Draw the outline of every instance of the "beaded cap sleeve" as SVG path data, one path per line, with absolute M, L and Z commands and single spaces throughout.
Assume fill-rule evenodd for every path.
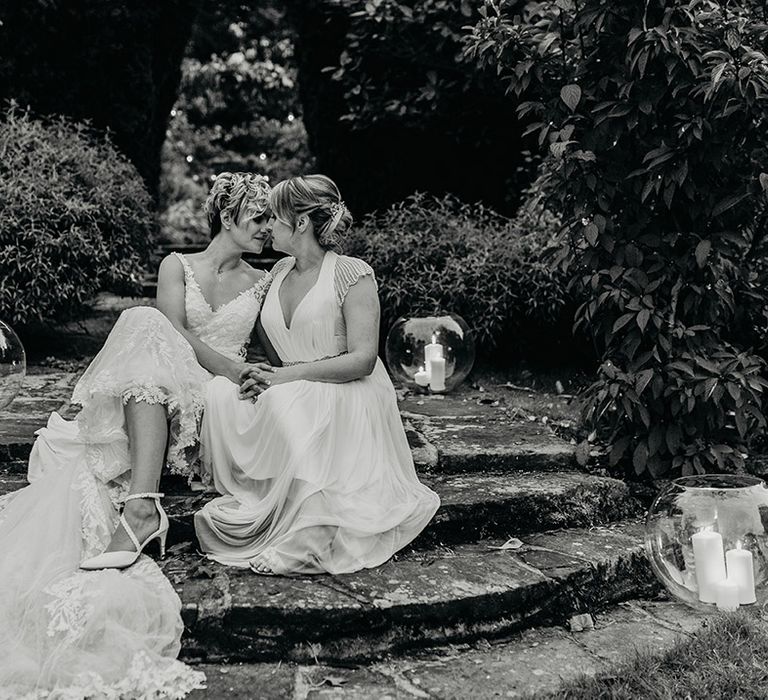
M 342 306 L 346 296 L 350 288 L 358 282 L 362 277 L 370 275 L 377 287 L 374 271 L 369 264 L 360 259 L 343 255 L 338 257 L 335 268 L 334 287 L 336 299 L 339 305 Z

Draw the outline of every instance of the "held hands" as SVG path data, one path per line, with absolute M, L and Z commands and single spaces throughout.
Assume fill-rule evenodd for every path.
M 259 394 L 269 387 L 300 379 L 300 366 L 275 367 L 265 363 L 257 363 L 253 365 L 248 365 L 241 371 L 239 397 L 244 400 L 256 401 Z
M 260 362 L 253 364 L 247 364 L 243 366 L 239 373 L 238 381 L 240 385 L 238 394 L 241 400 L 250 400 L 255 401 L 259 394 L 272 384 L 272 376 L 275 368 L 267 363 Z

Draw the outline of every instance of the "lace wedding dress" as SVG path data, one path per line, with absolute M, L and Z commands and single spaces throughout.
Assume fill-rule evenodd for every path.
M 206 409 L 201 436 L 204 469 L 210 472 L 216 489 L 223 495 L 208 503 L 194 518 L 200 546 L 212 559 L 227 565 L 246 567 L 257 557 L 279 574 L 345 573 L 380 565 L 419 534 L 439 508 L 439 497 L 418 480 L 397 405 L 395 390 L 380 359 L 371 375 L 344 384 L 301 380 L 273 386 L 261 393 L 255 403 L 238 400 L 236 385 L 220 376 L 207 385 Z M 274 281 L 265 298 L 261 315 L 262 325 L 284 364 L 308 362 L 344 353 L 347 349 L 342 303 L 350 287 L 374 272 L 361 260 L 327 252 L 316 283 L 297 306 L 288 327 L 279 300 L 280 286 L 295 262 L 291 257 L 278 262 L 273 271 Z
M 79 562 L 104 551 L 118 522 L 118 505 L 129 489 L 130 467 L 123 406 L 129 398 L 168 406 L 170 439 L 167 459 L 170 471 L 191 478 L 206 384 L 213 378 L 197 361 L 191 347 L 160 311 L 150 307 L 135 307 L 122 313 L 102 348 L 75 386 L 72 401 L 83 406 L 75 421 L 67 421 L 53 412 L 46 427 L 38 431 L 29 462 L 27 487 L 0 498 L 0 698 L 181 698 L 194 688 L 203 687 L 204 675 L 177 660 L 183 627 L 178 596 L 155 562 L 144 555 L 128 570 L 79 571 Z M 205 300 L 187 261 L 179 255 L 185 271 L 185 305 L 189 329 L 214 349 L 234 359 L 242 357 L 271 275 L 214 311 Z

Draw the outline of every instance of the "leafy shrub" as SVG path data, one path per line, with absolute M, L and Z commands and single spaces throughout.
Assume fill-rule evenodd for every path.
M 479 350 L 482 354 L 506 360 L 556 345 L 553 335 L 568 343 L 572 318 L 569 314 L 565 276 L 551 267 L 545 256 L 547 245 L 559 226 L 558 219 L 539 207 L 524 208 L 517 219 L 511 220 L 482 205 L 462 203 L 453 196 L 436 197 L 416 194 L 382 212 L 368 215 L 353 231 L 344 252 L 367 259 L 375 268 L 380 289 L 383 332 L 398 316 L 452 311 L 460 314 L 475 331 Z
M 743 469 L 749 438 L 765 428 L 766 364 L 749 345 L 755 336 L 736 333 L 737 322 L 754 321 L 765 329 L 768 290 L 764 284 L 766 165 L 768 161 L 768 58 L 764 52 L 768 35 L 763 3 L 754 0 L 716 1 L 550 0 L 525 4 L 487 0 L 468 40 L 467 52 L 488 75 L 497 75 L 515 97 L 525 99 L 517 109 L 556 163 L 546 184 L 549 204 L 566 222 L 560 257 L 587 299 L 577 312 L 577 322 L 591 335 L 603 361 L 589 394 L 585 419 L 612 444 L 611 462 L 622 462 L 642 476 Z M 754 311 L 739 318 L 738 309 L 747 305 Z
M 109 138 L 85 125 L 60 117 L 42 121 L 12 107 L 0 119 L 0 317 L 16 324 L 64 319 L 77 314 L 98 290 L 109 289 L 118 292 L 137 291 L 142 265 L 150 250 L 154 225 L 151 200 L 136 169 L 115 148 Z

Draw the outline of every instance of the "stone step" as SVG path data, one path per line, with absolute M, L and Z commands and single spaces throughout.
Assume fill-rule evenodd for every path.
M 398 402 L 415 462 L 422 472 L 449 473 L 514 470 L 536 471 L 577 469 L 573 446 L 553 433 L 549 426 L 509 418 L 507 410 L 474 400 L 469 391 L 462 388 L 452 395 L 407 395 Z M 34 431 L 43 426 L 52 410 L 57 410 L 68 418 L 73 418 L 78 408 L 67 403 L 79 373 L 56 370 L 37 371 L 36 375 L 27 375 L 22 392 L 7 410 L 0 412 L 0 474 L 8 470 L 4 463 L 27 459 L 34 436 Z
M 605 527 L 563 530 L 522 536 L 523 546 L 516 550 L 493 549 L 501 540 L 401 553 L 380 567 L 340 576 L 267 577 L 205 561 L 195 554 L 177 552 L 162 565 L 182 599 L 182 612 L 186 629 L 182 652 L 184 659 L 198 661 L 277 659 L 299 661 L 359 661 L 413 648 L 466 641 L 481 637 L 494 638 L 539 624 L 561 623 L 575 613 L 593 611 L 629 598 L 655 593 L 658 588 L 643 551 L 641 523 L 624 522 Z
M 612 606 L 594 616 L 594 629 L 574 633 L 562 626 L 532 628 L 504 639 L 479 638 L 471 642 L 417 651 L 408 655 L 362 664 L 300 664 L 289 662 L 243 662 L 228 664 L 202 664 L 197 667 L 206 673 L 207 689 L 192 692 L 188 700 L 202 700 L 225 697 L 234 700 L 245 700 L 253 697 L 253 688 L 259 688 L 259 697 L 265 700 L 296 697 L 312 700 L 324 698 L 470 698 L 478 700 L 543 697 L 544 693 L 557 695 L 563 685 L 585 675 L 612 674 L 638 652 L 651 650 L 659 656 L 707 625 L 707 615 L 666 600 L 632 600 Z
M 558 528 L 581 527 L 612 522 L 640 514 L 641 508 L 624 482 L 606 477 L 591 476 L 577 472 L 547 472 L 539 473 L 518 472 L 499 474 L 427 475 L 420 476 L 421 481 L 437 492 L 441 499 L 441 506 L 434 518 L 412 545 L 419 549 L 474 541 L 488 537 L 508 537 Z M 161 484 L 166 495 L 163 504 L 171 522 L 169 543 L 194 542 L 194 514 L 216 494 L 189 491 L 180 479 L 167 478 Z M 8 475 L 0 480 L 0 495 L 23 487 L 26 483 L 22 475 Z
M 495 470 L 553 471 L 578 469 L 575 457 L 575 447 L 556 435 L 546 424 L 510 418 L 508 406 L 499 406 L 474 399 L 468 390 L 461 389 L 455 393 L 448 395 L 411 394 L 399 401 L 399 407 L 416 460 L 422 463 L 425 471 L 452 473 Z

